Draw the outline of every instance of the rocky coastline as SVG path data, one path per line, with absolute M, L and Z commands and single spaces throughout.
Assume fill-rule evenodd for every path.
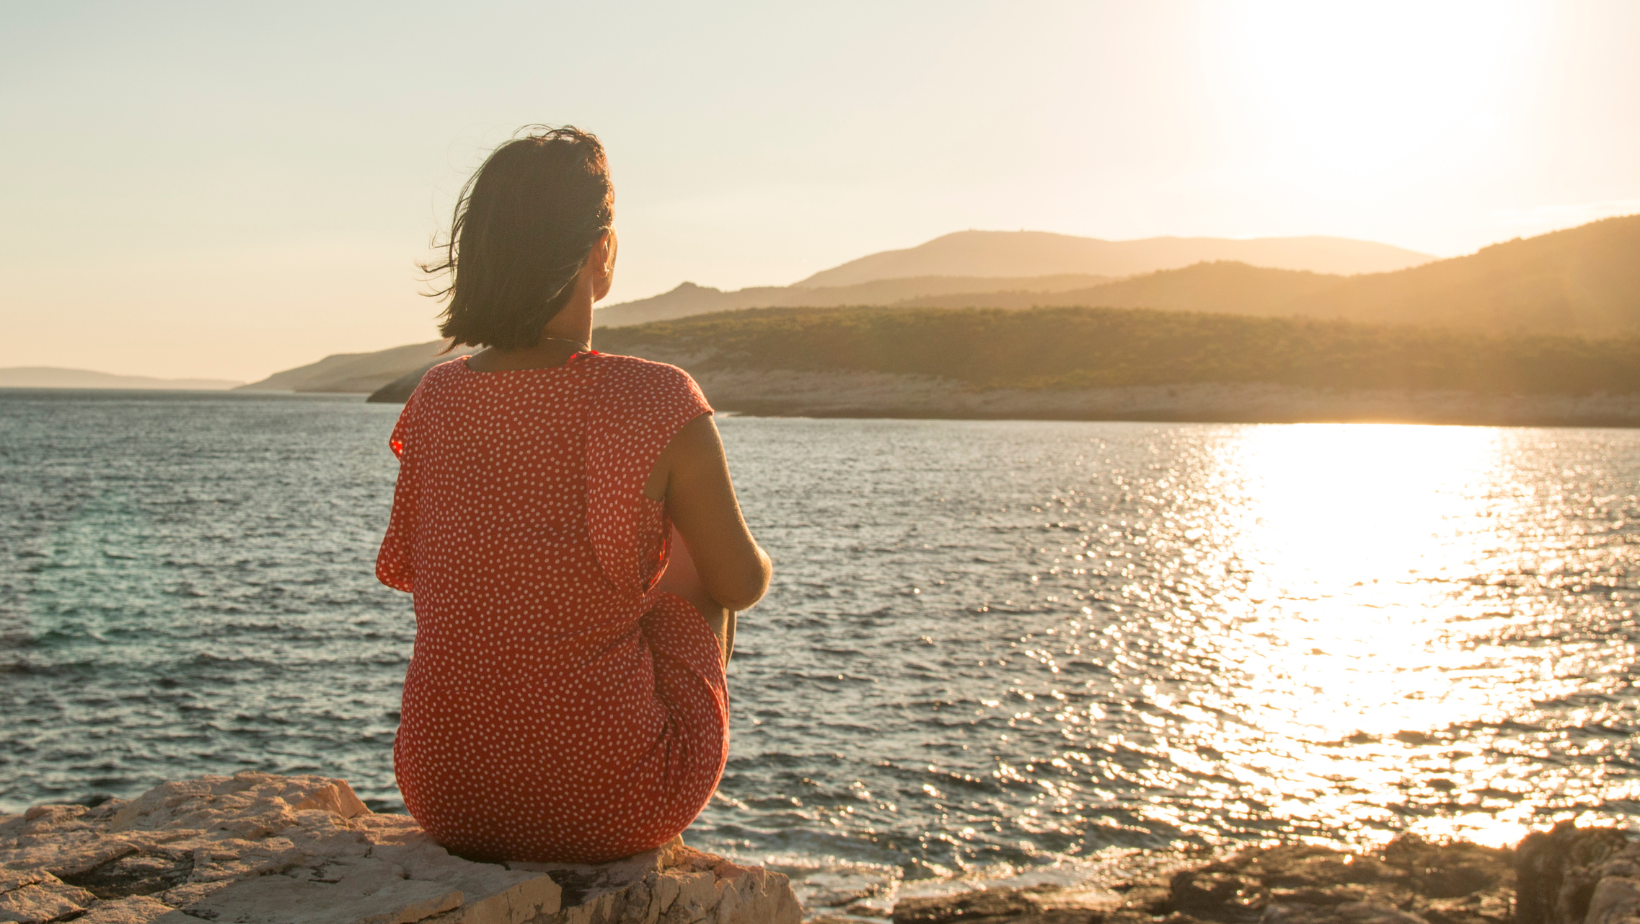
M 1516 849 L 1490 848 L 1464 842 L 1434 844 L 1408 834 L 1372 851 L 1348 852 L 1315 845 L 1287 845 L 1247 849 L 1214 861 L 1187 863 L 1162 876 L 1117 883 L 1106 889 L 1044 887 L 974 891 L 945 896 L 902 899 L 893 907 L 892 924 L 1310 924 L 1637 924 L 1640 920 L 1640 844 L 1613 828 L 1579 828 L 1567 821 L 1550 832 L 1531 833 Z
M 0 922 L 107 924 L 419 924 L 794 924 L 806 918 L 786 875 L 688 848 L 679 840 L 646 854 L 598 865 L 471 862 L 451 855 L 429 839 L 409 816 L 371 812 L 342 780 L 247 773 L 165 783 L 134 800 L 36 806 L 23 814 L 0 817 Z M 897 924 L 1640 924 L 1640 842 L 1613 828 L 1579 828 L 1569 822 L 1529 836 L 1514 850 L 1460 843 L 1436 844 L 1405 835 L 1376 850 L 1353 852 L 1305 844 L 1252 848 L 1219 858 L 1181 856 L 1152 867 L 1163 872 L 1108 884 L 993 888 L 899 898 L 886 913 Z M 810 924 L 856 924 L 884 919 L 880 901 L 809 909 Z
M 1341 423 L 1374 422 L 1500 426 L 1640 427 L 1640 395 L 1518 395 L 1403 389 L 1333 389 L 1257 383 L 1152 385 L 1073 389 L 977 388 L 939 377 L 857 371 L 739 370 L 692 368 L 699 355 L 659 354 L 651 357 L 690 368 L 714 407 L 723 412 L 776 417 L 946 419 L 991 419 L 1240 423 Z M 418 369 L 371 393 L 368 402 L 404 403 L 426 370 Z
M 1333 389 L 1257 383 L 1152 385 L 1071 389 L 976 388 L 936 377 L 866 372 L 818 372 L 750 369 L 696 371 L 696 379 L 717 410 L 758 416 L 1244 423 L 1337 423 L 1378 422 L 1502 426 L 1640 427 L 1640 395 L 1516 395 L 1404 389 Z
M 691 849 L 678 840 L 658 850 L 602 865 L 476 863 L 453 856 L 431 841 L 409 816 L 371 812 L 344 781 L 313 776 L 287 777 L 247 772 L 163 784 L 132 801 L 112 800 L 95 805 L 42 805 L 0 820 L 0 922 L 106 924 L 525 924 L 797 924 L 802 913 L 786 876 Z

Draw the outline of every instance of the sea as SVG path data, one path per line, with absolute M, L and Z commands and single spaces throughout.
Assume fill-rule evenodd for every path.
M 1632 826 L 1640 806 L 1635 730 L 1640 719 L 1640 430 L 1614 429 L 759 418 L 724 416 L 719 421 L 746 518 L 776 564 L 770 594 L 741 618 L 731 673 L 732 751 L 719 793 L 685 836 L 688 843 L 791 871 L 811 909 L 838 906 L 866 915 L 907 891 L 1088 875 L 1115 862 L 1289 839 L 1360 847 L 1408 832 L 1504 845 L 1564 818 Z M 377 584 L 372 569 L 397 470 L 386 440 L 399 409 L 343 396 L 0 390 L 0 813 L 44 802 L 134 796 L 163 780 L 248 770 L 344 777 L 375 810 L 402 810 L 389 756 L 415 627 L 410 597 Z

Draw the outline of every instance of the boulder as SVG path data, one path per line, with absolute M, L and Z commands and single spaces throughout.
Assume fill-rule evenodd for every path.
M 1517 847 L 1516 872 L 1518 883 L 1516 923 L 1521 924 L 1640 924 L 1640 844 L 1631 845 L 1625 833 L 1612 828 L 1579 828 L 1570 821 L 1557 824 L 1551 831 L 1532 833 Z
M 786 876 L 690 849 L 680 840 L 645 854 L 601 865 L 488 864 L 456 858 L 432 841 L 409 816 L 371 813 L 344 781 L 312 776 L 288 777 L 249 772 L 162 784 L 133 801 L 112 800 L 95 806 L 46 804 L 0 820 L 0 922 L 31 924 L 68 920 L 90 924 L 378 924 L 694 924 L 798 924 L 802 914 Z
M 909 898 L 898 902 L 893 909 L 892 924 L 1040 924 L 1086 924 L 1103 920 L 1106 914 L 1122 905 L 1121 896 L 1101 890 L 1067 889 L 1047 886 L 1024 888 L 998 888 L 958 893 L 953 895 Z

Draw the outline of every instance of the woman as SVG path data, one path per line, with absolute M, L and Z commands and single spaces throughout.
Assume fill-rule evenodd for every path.
M 736 617 L 764 595 L 771 565 L 742 520 L 710 407 L 690 376 L 673 366 L 590 350 L 593 304 L 609 291 L 616 255 L 611 186 L 603 148 L 592 134 L 565 128 L 537 131 L 498 148 L 461 192 L 442 269 L 452 274 L 442 335 L 485 350 L 432 368 L 411 396 L 390 439 L 401 466 L 391 516 L 376 565 L 380 581 L 413 594 L 418 628 L 394 751 L 397 780 L 409 811 L 432 837 L 457 854 L 477 859 L 598 862 L 655 848 L 683 831 L 708 801 L 724 769 L 728 743 L 726 671 Z

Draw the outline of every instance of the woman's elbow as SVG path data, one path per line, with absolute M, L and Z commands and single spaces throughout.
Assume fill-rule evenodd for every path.
M 766 593 L 772 574 L 771 562 L 766 554 L 758 550 L 756 561 L 738 569 L 723 582 L 722 586 L 713 588 L 713 598 L 727 609 L 741 611 L 748 609 L 760 601 Z

